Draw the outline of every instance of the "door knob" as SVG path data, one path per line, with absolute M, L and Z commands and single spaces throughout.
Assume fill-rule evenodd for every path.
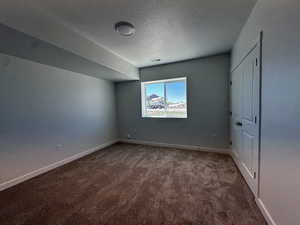
M 236 122 L 236 125 L 239 126 L 243 126 L 242 122 Z

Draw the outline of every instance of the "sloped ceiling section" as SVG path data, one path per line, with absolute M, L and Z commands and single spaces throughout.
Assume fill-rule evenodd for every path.
M 72 30 L 52 16 L 48 15 L 45 11 L 38 7 L 34 6 L 33 2 L 29 0 L 26 1 L 22 0 L 17 1 L 11 0 L 4 0 L 0 2 L 0 23 L 4 24 L 10 27 L 29 35 L 30 37 L 25 35 L 25 43 L 31 36 L 35 46 L 47 46 L 48 50 L 51 49 L 51 52 L 58 52 L 57 47 L 62 49 L 60 56 L 66 56 L 69 64 L 56 62 L 56 66 L 61 67 L 65 66 L 65 69 L 69 69 L 79 73 L 81 69 L 81 73 L 109 80 L 139 80 L 138 70 L 135 66 L 131 64 L 126 60 L 101 46 L 85 38 L 77 32 Z M 0 50 L 6 53 L 11 54 L 25 58 L 30 58 L 23 52 L 11 50 L 13 52 L 5 52 L 9 48 L 5 48 L 5 44 L 2 44 Z M 40 54 L 36 53 L 32 60 L 38 59 L 38 55 L 42 56 L 41 51 Z M 72 62 L 77 62 L 77 69 L 72 68 Z M 4 30 L 9 28 L 5 26 L 1 25 L 2 34 Z M 43 58 L 41 63 L 50 64 L 52 63 L 46 63 L 46 58 Z M 83 70 L 88 67 L 89 71 Z M 13 40 L 9 40 L 11 45 Z M 54 61 L 56 60 L 48 60 L 48 62 Z M 10 32 L 14 32 L 12 29 Z

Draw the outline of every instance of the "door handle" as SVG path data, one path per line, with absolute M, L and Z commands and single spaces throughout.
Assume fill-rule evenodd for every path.
M 242 122 L 236 122 L 236 126 L 243 126 Z

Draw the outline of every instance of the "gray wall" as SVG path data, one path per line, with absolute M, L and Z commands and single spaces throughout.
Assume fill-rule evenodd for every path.
M 197 145 L 205 147 L 222 148 L 227 148 L 229 143 L 228 134 L 228 83 L 230 67 L 230 57 L 228 53 L 222 55 L 158 66 L 140 69 L 140 75 L 141 81 L 146 81 L 187 76 L 187 82 L 188 119 L 175 119 L 141 118 L 141 98 L 140 81 L 124 82 L 116 84 L 116 91 L 117 100 L 119 132 L 122 139 L 126 139 L 128 133 L 135 139 L 145 141 L 150 141 L 163 143 L 189 145 Z
M 299 214 L 300 204 L 299 192 L 300 188 L 300 104 L 300 32 L 299 26 L 300 16 L 300 0 L 259 0 L 235 45 L 232 56 L 233 66 L 237 64 L 251 44 L 258 36 L 260 30 L 264 31 L 263 49 L 262 82 L 262 121 L 261 166 L 260 198 L 267 209 L 273 218 L 277 225 L 293 225 L 300 224 L 300 218 Z
M 114 83 L 68 71 L 11 56 L 0 54 L 0 177 L 0 184 L 35 170 L 66 158 L 80 152 L 96 146 L 117 139 L 115 106 Z

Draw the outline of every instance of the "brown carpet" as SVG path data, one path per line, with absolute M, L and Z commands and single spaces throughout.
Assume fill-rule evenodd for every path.
M 107 225 L 266 225 L 264 220 L 255 203 L 252 194 L 229 156 L 218 154 L 153 147 L 139 145 L 117 144 L 33 179 L 6 190 L 0 193 L 0 225 L 7 225 Z

